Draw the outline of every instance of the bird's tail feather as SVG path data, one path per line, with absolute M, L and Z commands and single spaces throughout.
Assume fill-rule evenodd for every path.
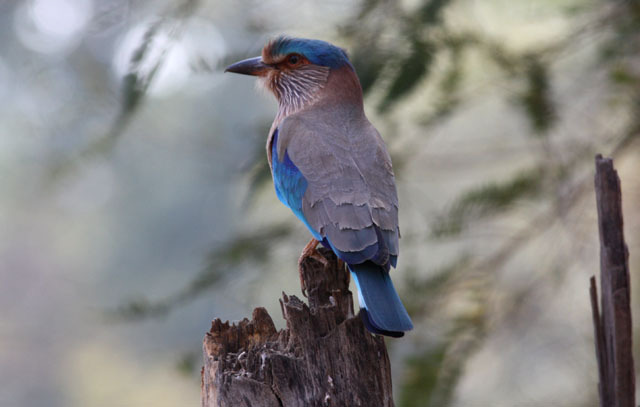
M 395 337 L 402 337 L 405 331 L 411 330 L 413 326 L 412 322 L 395 289 L 388 273 L 382 267 L 370 262 L 359 264 L 350 264 L 349 266 L 357 286 L 362 318 L 364 323 L 368 330 L 374 333 Z

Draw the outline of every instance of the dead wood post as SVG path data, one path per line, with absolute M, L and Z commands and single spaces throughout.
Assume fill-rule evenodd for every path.
M 255 308 L 251 322 L 246 318 L 235 325 L 215 319 L 205 337 L 203 346 L 204 358 L 201 388 L 203 407 L 301 407 L 340 406 L 393 407 L 389 358 L 382 338 L 367 332 L 358 316 L 354 316 L 352 295 L 349 289 L 349 274 L 331 251 L 321 249 L 321 253 L 328 261 L 326 266 L 312 258 L 303 259 L 302 277 L 306 283 L 309 305 L 294 296 L 284 294 L 280 301 L 283 315 L 286 321 L 286 329 L 277 331 L 270 316 L 264 308 Z
M 590 292 L 593 316 L 596 353 L 598 362 L 600 407 L 635 407 L 635 378 L 632 351 L 632 324 L 630 302 L 630 282 L 628 264 L 628 251 L 624 239 L 620 181 L 611 159 L 597 155 L 595 159 L 596 168 L 595 183 L 600 242 L 601 312 L 598 307 L 595 277 L 591 278 Z

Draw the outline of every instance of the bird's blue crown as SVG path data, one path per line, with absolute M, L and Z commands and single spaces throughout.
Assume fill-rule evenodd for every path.
M 272 57 L 294 53 L 302 55 L 312 63 L 316 65 L 326 66 L 334 69 L 342 67 L 346 65 L 351 66 L 346 52 L 342 49 L 324 41 L 311 39 L 294 38 L 283 36 L 272 41 L 265 47 L 265 51 Z

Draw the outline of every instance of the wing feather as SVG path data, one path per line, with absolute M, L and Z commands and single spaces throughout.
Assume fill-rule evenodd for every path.
M 398 200 L 390 157 L 379 134 L 363 115 L 352 117 L 342 109 L 325 108 L 311 112 L 301 112 L 285 119 L 279 126 L 279 137 L 273 151 L 280 157 L 287 155 L 306 180 L 307 187 L 302 197 L 301 210 L 307 224 L 315 233 L 327 238 L 334 248 L 343 253 L 366 252 L 369 259 L 389 262 L 389 255 L 398 256 Z

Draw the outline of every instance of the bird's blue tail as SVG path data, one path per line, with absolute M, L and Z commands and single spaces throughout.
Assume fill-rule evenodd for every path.
M 388 272 L 381 267 L 371 262 L 366 262 L 361 264 L 350 264 L 349 268 L 357 285 L 362 319 L 367 329 L 373 333 L 395 337 L 402 337 L 405 331 L 411 330 L 413 326 L 412 322 L 395 289 Z

